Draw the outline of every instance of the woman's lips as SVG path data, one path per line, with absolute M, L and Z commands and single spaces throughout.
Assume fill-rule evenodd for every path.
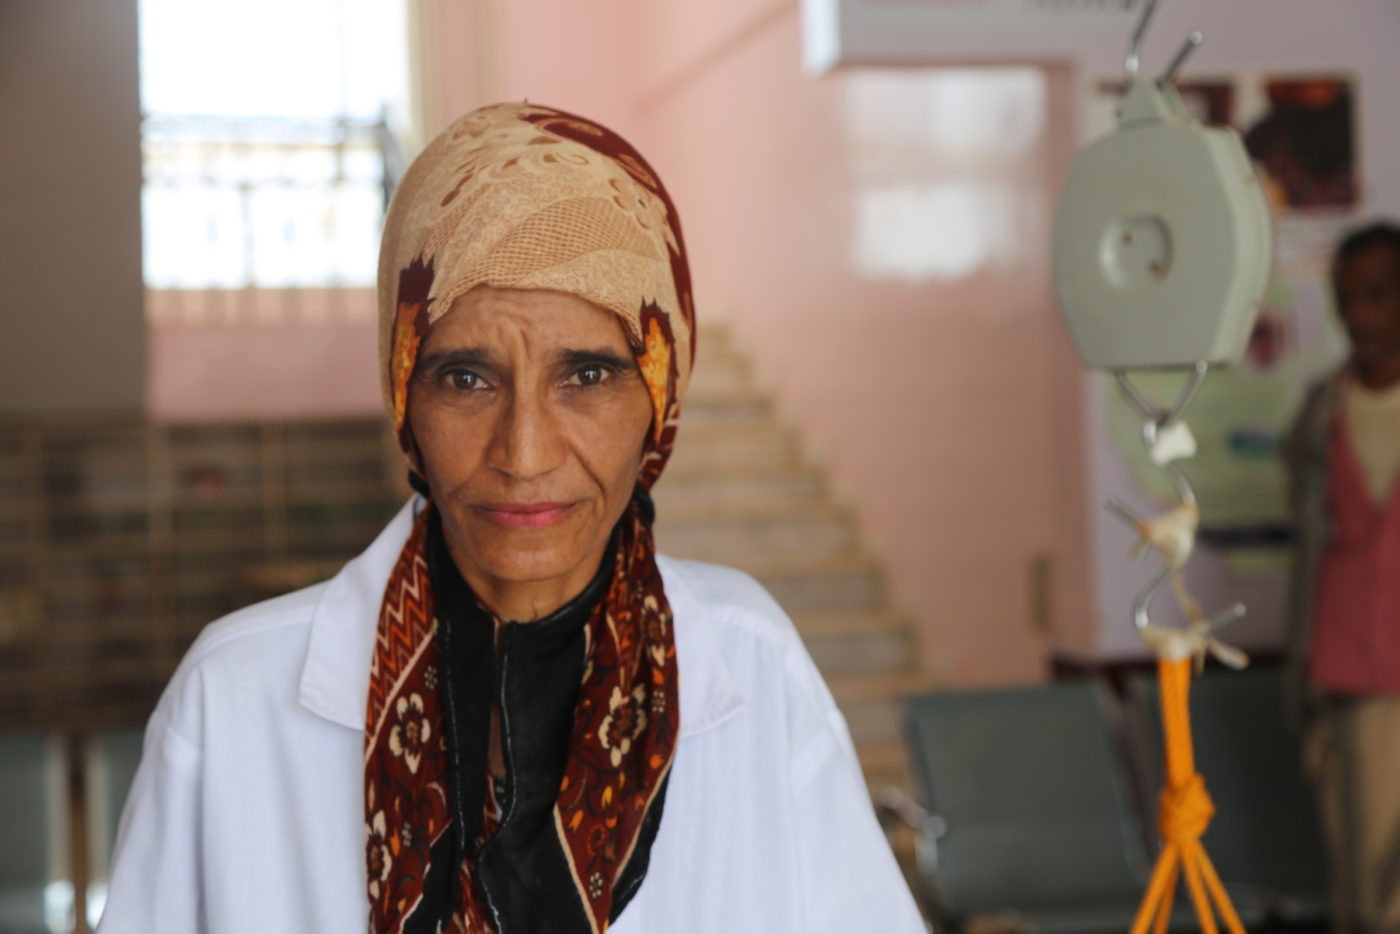
M 518 529 L 538 528 L 550 525 L 562 519 L 573 507 L 574 503 L 533 503 L 529 504 L 484 504 L 476 507 L 477 511 L 490 522 L 507 528 Z

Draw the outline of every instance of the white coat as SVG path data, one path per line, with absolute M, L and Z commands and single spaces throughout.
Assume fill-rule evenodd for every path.
M 186 655 L 148 723 L 142 758 L 119 829 L 101 934 L 294 934 L 364 932 L 368 924 L 363 778 L 363 734 L 370 661 L 381 596 L 421 500 L 414 498 L 367 549 L 330 581 L 235 613 L 207 627 Z M 789 620 L 759 584 L 731 568 L 657 558 L 673 616 L 680 677 L 680 740 L 645 883 L 610 930 L 616 934 L 707 932 L 920 932 L 925 929 L 874 816 L 845 723 Z

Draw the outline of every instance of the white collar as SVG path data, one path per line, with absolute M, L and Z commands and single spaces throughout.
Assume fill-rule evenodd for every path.
M 298 697 L 302 705 L 315 714 L 352 729 L 363 730 L 366 716 L 370 666 L 375 642 L 379 610 L 390 575 L 424 500 L 415 495 L 386 526 L 373 543 L 327 583 L 312 616 L 307 659 L 303 668 Z M 680 697 L 681 711 L 680 734 L 682 738 L 711 728 L 743 708 L 744 702 L 713 637 L 705 611 L 674 562 L 659 555 L 658 566 L 675 621 L 676 654 L 681 672 Z

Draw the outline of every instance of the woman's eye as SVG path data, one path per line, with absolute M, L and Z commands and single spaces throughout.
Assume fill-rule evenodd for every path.
M 469 391 L 479 389 L 482 384 L 482 380 L 477 374 L 470 371 L 453 371 L 445 374 L 445 380 L 450 388 L 461 391 Z
M 586 366 L 575 371 L 574 380 L 578 385 L 587 386 L 599 385 L 607 380 L 610 372 L 603 366 Z

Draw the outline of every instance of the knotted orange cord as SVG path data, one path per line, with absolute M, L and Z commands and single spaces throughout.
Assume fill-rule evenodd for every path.
M 1184 875 L 1198 922 L 1204 934 L 1217 934 L 1216 911 L 1231 934 L 1245 934 L 1244 928 L 1200 840 L 1215 812 L 1201 775 L 1195 769 L 1188 703 L 1193 657 L 1174 659 L 1163 653 L 1158 662 L 1161 711 L 1165 736 L 1166 785 L 1159 797 L 1159 827 L 1163 843 L 1148 888 L 1131 929 L 1131 934 L 1160 934 L 1167 932 L 1179 876 Z

